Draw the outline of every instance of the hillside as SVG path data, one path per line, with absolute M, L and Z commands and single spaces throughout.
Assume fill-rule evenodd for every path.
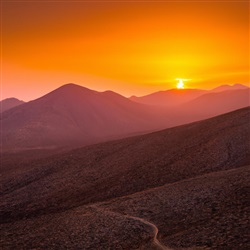
M 154 231 L 152 224 L 156 226 L 159 231 L 157 236 L 160 243 L 172 249 L 183 249 L 201 250 L 248 249 L 248 219 L 247 206 L 249 198 L 247 191 L 250 171 L 249 166 L 226 171 L 223 171 L 205 175 L 141 192 L 105 202 L 77 207 L 61 213 L 51 214 L 0 225 L 2 238 L 1 249 L 29 249 L 33 248 L 40 249 L 48 248 L 53 249 L 138 249 L 151 250 L 162 249 L 156 247 L 153 241 Z M 152 225 L 146 224 L 148 221 Z
M 74 249 L 76 244 L 90 246 L 82 249 L 93 249 L 96 244 L 104 245 L 104 249 L 120 249 L 114 246 L 123 246 L 133 250 L 140 245 L 148 244 L 153 236 L 152 226 L 124 215 L 138 216 L 156 224 L 159 228 L 161 242 L 170 246 L 209 245 L 209 235 L 213 232 L 205 225 L 211 218 L 218 219 L 215 229 L 226 230 L 226 235 L 221 232 L 217 232 L 220 238 L 212 239 L 215 249 L 223 249 L 223 244 L 231 244 L 228 235 L 234 236 L 240 229 L 230 230 L 232 223 L 236 223 L 231 216 L 239 210 L 243 213 L 245 209 L 245 169 L 240 167 L 249 164 L 249 144 L 250 132 L 249 128 L 250 108 L 246 108 L 200 122 L 194 123 L 149 134 L 90 146 L 45 159 L 22 163 L 12 162 L 12 169 L 18 166 L 18 171 L 9 171 L 10 165 L 3 168 L 2 173 L 1 210 L 3 242 L 6 249 L 16 246 L 21 249 L 27 244 L 38 247 L 42 244 L 53 249 L 64 246 L 69 249 Z M 121 199 L 134 205 L 124 206 L 111 200 L 123 196 L 128 198 Z M 101 211 L 93 204 L 110 200 L 105 206 L 108 211 Z M 228 172 L 210 177 L 206 174 L 234 169 L 236 174 Z M 148 193 L 134 196 L 130 195 L 152 189 L 152 195 Z M 160 191 L 156 194 L 157 188 L 164 189 L 164 185 L 171 185 L 166 187 L 168 191 Z M 223 207 L 231 203 L 229 208 L 222 215 Z M 192 233 L 201 230 L 197 237 L 191 237 Z M 179 219 L 168 223 L 169 217 Z M 140 200 L 148 196 L 148 203 Z M 228 224 L 224 225 L 224 217 L 228 219 Z M 241 220 L 245 226 L 245 216 Z M 236 184 L 230 186 L 231 180 Z M 174 188 L 173 194 L 169 187 Z M 164 192 L 167 198 L 164 202 Z M 204 180 L 199 178 L 204 175 Z M 181 198 L 186 195 L 186 200 Z M 235 238 L 232 242 L 238 242 Z

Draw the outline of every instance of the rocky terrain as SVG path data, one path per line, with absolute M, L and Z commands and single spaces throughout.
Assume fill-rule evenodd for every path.
M 248 220 L 248 195 L 249 169 L 250 107 L 239 110 L 210 119 L 144 135 L 89 146 L 68 152 L 59 153 L 40 159 L 39 153 L 29 160 L 19 152 L 19 158 L 3 154 L 4 165 L 2 169 L 1 182 L 1 249 L 153 249 L 249 249 L 247 234 Z

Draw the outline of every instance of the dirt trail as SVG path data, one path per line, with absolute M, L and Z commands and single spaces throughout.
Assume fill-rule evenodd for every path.
M 130 218 L 141 222 L 150 226 L 153 228 L 154 232 L 153 244 L 159 249 L 166 250 L 172 250 L 161 243 L 159 241 L 157 238 L 159 230 L 158 229 L 156 225 L 142 218 L 138 217 L 131 216 L 129 215 L 125 215 L 126 218 Z
M 101 207 L 91 206 L 93 208 L 97 210 L 101 210 L 102 212 L 104 211 L 110 213 L 118 214 L 127 218 L 142 222 L 142 223 L 147 225 L 153 228 L 154 236 L 152 243 L 157 249 L 162 250 L 172 250 L 172 249 L 167 247 L 164 245 L 157 239 L 159 230 L 158 229 L 156 225 L 142 218 L 128 215 L 121 214 L 117 212 L 112 211 L 100 208 Z

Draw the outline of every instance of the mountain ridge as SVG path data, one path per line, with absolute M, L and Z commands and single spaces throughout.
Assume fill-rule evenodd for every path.
M 1 113 L 1 123 L 2 151 L 15 150 L 22 150 L 40 148 L 71 147 L 76 147 L 128 136 L 145 133 L 171 127 L 204 119 L 244 107 L 249 105 L 249 89 L 224 91 L 216 93 L 201 93 L 199 89 L 193 96 L 194 91 L 190 92 L 192 96 L 190 101 L 177 105 L 180 99 L 184 102 L 186 94 L 190 90 L 171 90 L 174 95 L 173 100 L 176 94 L 178 95 L 177 102 L 174 107 L 167 107 L 137 103 L 112 91 L 99 92 L 74 84 L 66 84 L 39 98 Z
M 155 110 L 143 105 L 135 103 L 120 95 L 110 91 L 102 92 L 93 91 L 75 84 L 67 84 L 37 99 L 24 104 L 20 107 L 16 107 L 3 113 L 1 117 L 2 123 L 2 136 L 4 145 L 14 145 L 26 147 L 64 145 L 73 143 L 86 144 L 99 141 L 109 137 L 135 133 L 150 130 L 159 126 L 154 124 L 153 118 L 157 116 Z
M 249 87 L 241 84 L 236 84 L 232 85 L 222 85 L 213 89 L 209 90 L 195 89 L 186 88 L 188 89 L 174 89 L 159 91 L 143 96 L 138 97 L 136 96 L 131 96 L 129 99 L 136 102 L 149 105 L 157 105 L 161 106 L 170 107 L 177 106 L 188 102 L 193 100 L 206 94 L 215 93 L 231 90 L 231 91 L 236 90 L 249 90 Z
M 236 83 L 237 84 L 230 85 L 228 84 L 222 85 L 212 89 L 212 90 L 209 91 L 211 92 L 219 92 L 229 90 L 234 90 L 245 89 L 249 89 L 249 87 L 245 85 Z

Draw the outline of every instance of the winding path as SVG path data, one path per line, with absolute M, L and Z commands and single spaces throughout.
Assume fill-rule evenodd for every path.
M 142 218 L 129 215 L 120 214 L 120 213 L 109 210 L 105 210 L 105 212 L 114 213 L 114 214 L 118 214 L 127 218 L 142 222 L 142 223 L 147 225 L 153 228 L 154 236 L 152 244 L 153 244 L 158 248 L 156 249 L 163 250 L 172 250 L 172 249 L 167 247 L 164 245 L 157 239 L 159 230 L 158 229 L 156 225 Z M 99 207 L 95 206 L 90 206 L 93 208 L 97 210 L 102 210 L 103 212 L 103 209 Z
M 141 222 L 152 227 L 154 232 L 153 244 L 157 247 L 159 248 L 157 249 L 168 250 L 172 250 L 161 243 L 160 242 L 157 238 L 159 230 L 158 229 L 156 225 L 142 218 L 138 217 L 131 216 L 129 215 L 125 215 L 126 218 L 130 218 Z

